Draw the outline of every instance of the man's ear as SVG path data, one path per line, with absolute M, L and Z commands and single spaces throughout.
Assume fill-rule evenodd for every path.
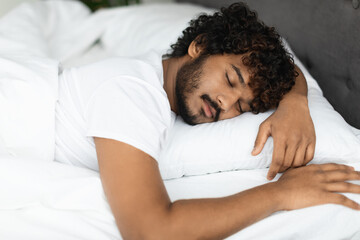
M 204 44 L 204 40 L 202 35 L 199 35 L 192 41 L 188 48 L 188 55 L 192 58 L 197 58 L 202 53 Z

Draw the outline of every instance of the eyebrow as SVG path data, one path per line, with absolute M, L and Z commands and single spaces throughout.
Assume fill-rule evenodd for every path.
M 232 64 L 231 65 L 232 67 L 235 71 L 238 76 L 240 84 L 244 86 L 246 86 L 245 82 L 242 76 L 241 72 L 239 68 Z

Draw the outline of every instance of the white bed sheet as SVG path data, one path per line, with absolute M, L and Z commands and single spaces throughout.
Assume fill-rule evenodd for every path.
M 121 239 L 103 191 L 98 173 L 90 170 L 53 162 L 42 162 L 35 159 L 0 157 L 0 239 L 101 239 Z M 91 17 L 88 11 L 79 5 L 68 2 L 59 2 L 34 3 L 38 6 L 26 4 L 7 17 L 7 21 L 12 23 L 12 28 L 20 27 L 28 30 L 23 32 L 13 32 L 6 36 L 1 36 L 0 43 L 10 42 L 22 44 L 12 44 L 12 48 L 6 47 L 0 48 L 0 53 L 15 51 L 26 51 L 30 49 L 29 54 L 48 56 L 63 61 L 64 67 L 83 65 L 106 57 L 110 54 L 100 45 L 91 45 L 97 37 L 101 35 L 103 28 L 113 15 L 114 11 L 105 11 Z M 341 206 L 331 204 L 293 211 L 277 213 L 233 235 L 230 239 L 360 239 L 360 213 Z M 172 200 L 187 198 L 218 197 L 229 195 L 256 186 L 266 183 L 266 169 L 236 171 L 197 176 L 165 181 L 166 187 Z M 67 25 L 75 23 L 67 21 L 69 15 L 77 17 L 77 31 L 65 32 Z M 360 195 L 346 194 L 354 200 L 360 203 Z M 360 163 L 353 165 L 360 171 Z M 360 138 L 360 130 L 354 129 L 356 133 Z M 44 42 L 40 35 L 48 40 Z M 34 12 L 36 8 L 41 12 Z M 23 38 L 31 41 L 22 41 Z M 76 44 L 72 44 L 76 38 Z
M 18 159 L 0 158 L 0 187 L 2 191 L 0 201 L 0 239 L 60 239 L 121 239 L 103 191 L 98 173 L 90 170 L 53 162 L 47 162 L 25 159 Z M 337 205 L 329 204 L 292 211 L 279 212 L 239 232 L 227 239 L 360 239 L 360 212 Z M 225 172 L 201 176 L 197 176 L 165 181 L 166 188 L 172 200 L 194 198 L 226 196 L 266 183 L 266 169 Z M 360 195 L 345 194 L 350 198 L 360 203 Z M 360 164 L 352 164 L 356 169 L 360 171 Z

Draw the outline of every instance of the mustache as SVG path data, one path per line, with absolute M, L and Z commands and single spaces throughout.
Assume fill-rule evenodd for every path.
M 207 94 L 203 94 L 201 97 L 202 99 L 207 101 L 216 111 L 216 114 L 214 120 L 215 122 L 219 120 L 221 109 L 217 103 L 211 99 L 209 95 Z

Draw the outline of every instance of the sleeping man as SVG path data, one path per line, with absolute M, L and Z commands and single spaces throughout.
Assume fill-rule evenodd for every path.
M 337 192 L 360 193 L 360 187 L 345 181 L 360 179 L 360 174 L 349 166 L 333 164 L 303 166 L 313 158 L 315 146 L 315 134 L 307 103 L 307 86 L 303 76 L 282 44 L 279 36 L 274 29 L 263 24 L 245 4 L 237 3 L 212 15 L 201 15 L 190 23 L 176 43 L 171 46 L 171 52 L 163 57 L 155 51 L 137 58 L 114 58 L 81 67 L 64 70 L 59 80 L 59 98 L 56 109 L 56 161 L 99 170 L 104 190 L 123 239 L 222 239 L 277 211 L 297 209 L 320 204 L 333 203 L 360 210 L 360 205 Z M 268 174 L 268 180 L 273 179 L 277 173 L 287 171 L 276 181 L 223 198 L 179 200 L 171 203 L 160 175 L 157 161 L 168 132 L 177 113 L 189 124 L 209 123 L 235 117 L 244 112 L 262 112 L 272 108 L 277 109 L 260 127 L 253 154 L 259 154 L 269 136 L 274 138 L 273 158 Z

